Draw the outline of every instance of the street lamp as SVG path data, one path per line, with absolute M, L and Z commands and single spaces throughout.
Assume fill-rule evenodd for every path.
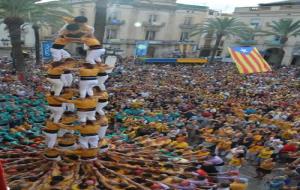
M 135 21 L 134 26 L 138 28 L 142 26 L 142 23 L 138 22 L 136 22 Z

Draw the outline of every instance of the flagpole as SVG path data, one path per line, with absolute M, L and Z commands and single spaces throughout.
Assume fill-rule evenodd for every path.
M 6 179 L 5 181 L 4 170 L 2 165 L 2 161 L 0 159 L 0 190 L 7 190 Z

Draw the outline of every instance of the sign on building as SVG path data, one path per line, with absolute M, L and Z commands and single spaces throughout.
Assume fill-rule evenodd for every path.
M 149 42 L 147 41 L 139 41 L 137 42 L 136 43 L 136 49 L 135 54 L 136 52 L 136 56 L 141 57 L 143 57 L 147 55 L 148 45 L 149 47 Z
M 42 53 L 43 59 L 51 59 L 52 56 L 50 50 L 53 44 L 53 42 L 49 40 L 50 41 L 43 41 L 42 44 Z

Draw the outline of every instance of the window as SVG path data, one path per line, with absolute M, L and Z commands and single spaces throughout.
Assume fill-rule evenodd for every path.
M 192 24 L 192 17 L 186 17 L 184 21 L 185 26 L 186 25 L 188 25 Z
M 255 19 L 251 19 L 250 24 L 250 26 L 254 29 L 259 29 L 259 28 L 261 24 L 261 20 L 258 18 L 253 18 Z
M 117 30 L 112 29 L 109 29 L 107 30 L 106 39 L 117 39 Z
M 187 32 L 182 32 L 180 37 L 180 41 L 185 41 L 189 39 L 189 33 Z
M 157 15 L 150 15 L 149 18 L 148 22 L 151 23 L 158 21 L 157 20 Z
M 145 41 L 146 40 L 155 40 L 155 38 L 156 32 L 154 31 L 146 31 Z

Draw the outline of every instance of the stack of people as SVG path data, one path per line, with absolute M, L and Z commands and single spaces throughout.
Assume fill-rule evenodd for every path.
M 108 78 L 108 72 L 112 72 L 113 67 L 107 65 L 102 63 L 101 57 L 106 50 L 101 49 L 100 43 L 93 35 L 94 29 L 88 25 L 86 17 L 81 16 L 77 17 L 64 19 L 68 22 L 59 32 L 59 36 L 55 41 L 51 50 L 53 57 L 53 61 L 49 64 L 47 72 L 47 80 L 51 85 L 50 93 L 45 96 L 48 103 L 47 107 L 51 114 L 45 125 L 43 132 L 46 137 L 46 141 L 47 149 L 44 155 L 47 159 L 59 161 L 64 156 L 77 156 L 84 161 L 91 161 L 96 160 L 102 140 L 106 133 L 108 126 L 108 121 L 103 110 L 108 103 L 108 94 L 105 87 L 105 83 Z M 62 48 L 71 42 L 83 43 L 89 47 L 86 60 L 82 62 L 73 59 L 68 52 Z M 75 84 L 75 80 L 79 82 Z

